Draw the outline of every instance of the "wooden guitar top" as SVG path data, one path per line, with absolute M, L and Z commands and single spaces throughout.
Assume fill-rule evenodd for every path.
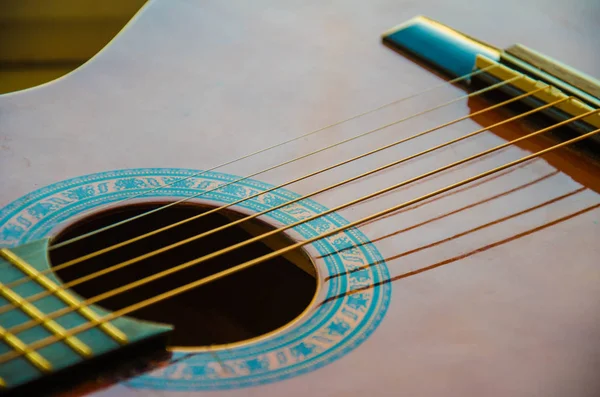
M 600 77 L 600 4 L 595 0 L 469 1 L 421 0 L 323 1 L 150 0 L 110 44 L 83 66 L 64 77 L 44 85 L 0 97 L 0 208 L 42 187 L 84 175 L 131 169 L 207 169 L 444 82 L 443 77 L 380 44 L 382 32 L 421 13 L 503 49 L 519 41 L 593 76 Z M 386 282 L 366 292 L 367 306 L 340 298 L 353 312 L 355 322 L 366 321 L 352 338 L 311 346 L 291 339 L 286 347 L 299 367 L 288 368 L 269 355 L 268 370 L 260 365 L 261 351 L 238 367 L 220 366 L 238 350 L 216 350 L 104 387 L 87 382 L 67 395 L 120 396 L 289 396 L 597 396 L 600 359 L 600 167 L 593 161 L 571 150 L 562 150 L 359 227 L 384 262 L 371 268 L 368 283 L 375 277 Z M 215 171 L 230 175 L 244 176 L 466 94 L 463 86 L 448 86 Z M 312 198 L 328 209 L 536 130 L 532 123 L 513 123 Z M 488 106 L 492 103 L 474 97 L 252 178 L 267 184 L 278 184 Z M 512 114 L 501 110 L 478 116 L 285 188 L 302 195 L 504 119 Z M 550 140 L 540 137 L 338 212 L 350 222 L 546 147 Z M 329 290 L 325 260 L 315 247 L 306 247 L 319 271 L 320 290 L 313 305 L 291 332 L 320 310 Z M 137 175 L 159 178 L 161 171 L 146 170 Z

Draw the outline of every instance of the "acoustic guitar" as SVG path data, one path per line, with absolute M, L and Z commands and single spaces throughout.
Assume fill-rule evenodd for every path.
M 51 83 L 0 97 L 1 192 L 0 233 L 0 384 L 3 395 L 44 396 L 532 396 L 598 396 L 600 360 L 600 167 L 597 161 L 600 118 L 598 46 L 600 11 L 598 1 L 375 1 L 363 2 L 189 1 L 150 1 L 109 45 L 82 67 Z

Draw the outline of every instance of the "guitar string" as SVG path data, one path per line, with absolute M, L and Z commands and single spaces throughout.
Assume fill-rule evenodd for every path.
M 6 330 L 11 333 L 21 332 L 39 324 L 46 320 L 55 318 L 111 297 L 193 266 L 207 261 L 234 250 L 299 225 L 370 199 L 393 190 L 475 159 L 513 145 L 518 142 L 528 139 L 572 122 L 589 116 L 600 111 L 598 108 L 560 122 L 507 142 L 444 166 L 388 187 L 317 214 L 249 239 L 195 259 L 189 261 L 122 286 L 105 292 L 83 301 L 76 305 L 57 310 L 39 319 L 33 319 Z
M 231 205 L 220 206 L 205 213 L 194 216 L 127 240 L 104 248 L 79 258 L 74 259 L 45 270 L 41 272 L 41 275 L 60 270 L 99 255 L 151 236 L 205 216 L 230 206 Z M 430 109 L 379 127 L 371 130 L 356 137 L 358 137 L 375 132 L 409 119 L 423 114 L 429 111 L 443 107 L 462 99 L 482 94 L 510 82 L 522 78 L 518 76 L 511 79 L 474 92 L 468 95 L 460 97 Z M 192 198 L 200 196 L 225 187 L 240 180 L 238 179 L 228 183 L 188 197 L 161 207 L 157 209 L 164 209 Z M 297 180 L 275 186 L 267 190 L 241 200 L 239 202 L 244 201 L 269 192 L 298 181 Z M 32 280 L 30 277 L 24 277 L 6 285 L 6 287 L 12 287 Z M 473 115 L 468 115 L 445 124 L 450 124 L 459 122 Z M 418 136 L 413 136 L 395 143 L 398 144 L 415 138 Z M 438 126 L 419 135 L 431 132 L 443 127 Z M 242 179 L 252 177 L 264 171 L 253 174 Z M 330 168 L 342 165 L 341 163 Z M 148 215 L 151 212 L 145 212 L 144 214 Z M 316 153 L 312 152 L 305 156 Z M 349 160 L 352 161 L 356 160 L 357 158 Z M 276 168 L 277 166 L 269 168 L 271 169 Z M 85 233 L 83 236 L 90 235 Z M 336 145 L 328 146 L 329 148 Z M 57 248 L 58 244 L 53 247 Z M 394 146 L 390 144 L 388 147 Z M 67 241 L 74 241 L 72 239 Z
M 99 300 L 108 298 L 124 291 L 154 280 L 183 269 L 197 263 L 211 259 L 219 255 L 233 250 L 242 246 L 274 234 L 277 232 L 288 229 L 302 223 L 307 222 L 320 216 L 323 216 L 330 212 L 338 210 L 383 193 L 392 189 L 425 177 L 462 163 L 507 146 L 511 144 L 510 142 L 500 146 L 450 165 L 421 176 L 384 190 L 332 209 L 325 213 L 309 218 L 303 220 L 279 229 L 273 231 L 227 248 L 196 260 L 191 264 L 187 263 L 157 274 L 119 288 L 115 290 L 106 292 L 102 297 L 95 297 L 93 301 L 86 301 L 86 303 L 93 303 Z M 583 117 L 587 117 L 588 113 L 574 118 L 544 129 L 521 138 L 515 141 L 515 142 L 544 132 Z M 65 313 L 60 311 L 50 315 L 57 315 Z M 31 323 L 22 324 L 21 327 L 31 324 Z M 590 114 L 596 112 L 591 110 Z
M 242 178 L 231 181 L 212 189 L 195 194 L 144 213 L 137 216 L 148 215 L 159 210 L 163 210 L 177 204 L 206 194 L 223 188 L 234 183 L 244 180 L 284 165 L 326 150 L 350 141 L 384 129 L 443 107 L 467 98 L 471 98 L 500 87 L 522 78 L 524 76 L 517 76 L 512 78 L 466 95 L 461 96 L 437 106 L 411 115 L 368 131 L 326 147 L 317 150 L 307 154 L 252 174 Z M 41 272 L 42 275 L 65 268 L 90 258 L 113 250 L 180 225 L 184 223 L 192 221 L 224 208 L 223 206 L 214 209 L 208 212 L 194 216 L 130 239 L 110 246 L 89 254 L 81 258 L 77 258 L 56 266 L 52 269 L 47 269 Z M 7 287 L 18 285 L 32 280 L 30 277 L 24 277 L 7 284 Z M 283 183 L 257 195 L 263 194 L 281 187 L 287 184 Z M 83 236 L 87 236 L 97 231 L 93 231 L 66 241 L 73 242 L 78 238 Z M 50 250 L 62 247 L 62 242 L 48 249 Z M 450 123 L 455 123 L 470 117 L 471 116 L 465 116 Z M 406 141 L 417 137 L 416 136 L 405 140 Z
M 120 269 L 161 253 L 207 236 L 273 211 L 356 180 L 410 160 L 455 143 L 477 135 L 489 130 L 530 115 L 570 99 L 569 96 L 544 105 L 510 118 L 443 143 L 420 152 L 403 158 L 358 175 L 317 190 L 289 201 L 245 217 L 210 230 L 136 257 L 71 281 L 61 286 L 58 290 L 64 290 Z M 468 115 L 473 116 L 524 98 L 535 93 L 550 88 L 546 86 L 510 99 L 501 103 Z M 55 291 L 42 291 L 26 298 L 23 303 L 30 303 L 57 292 Z M 0 314 L 20 306 L 19 304 L 9 303 L 0 307 Z M 221 208 L 225 208 L 267 192 L 262 192 L 253 196 L 233 202 Z M 328 169 L 328 168 L 300 177 L 303 179 Z M 385 146 L 359 156 L 365 156 L 376 151 L 383 150 Z M 333 167 L 353 160 L 357 157 L 332 166 Z M 286 184 L 295 182 L 302 179 L 299 178 Z M 5 286 L 10 287 L 12 283 Z M 53 270 L 58 270 L 56 266 Z M 441 126 L 449 125 L 447 123 Z
M 175 184 L 207 173 L 282 146 L 287 144 L 313 135 L 326 130 L 386 108 L 417 97 L 434 90 L 461 82 L 498 66 L 499 65 L 492 65 L 431 87 L 406 97 L 395 100 L 350 117 L 325 126 L 296 137 L 218 165 L 213 167 L 149 190 L 126 198 L 110 204 L 112 206 L 143 196 Z M 50 245 L 49 250 L 57 249 L 97 234 L 130 222 L 188 200 L 198 196 L 194 195 L 126 219 L 111 224 L 87 233 L 59 243 Z M 229 182 L 229 184 L 239 182 L 257 175 L 299 160 L 319 152 L 318 151 L 285 162 L 251 175 Z M 323 149 L 325 150 L 346 142 L 342 141 L 335 145 Z M 362 135 L 352 138 L 355 139 L 360 138 Z M 209 193 L 211 191 L 206 191 L 201 194 Z M 416 117 L 421 114 L 411 116 Z M 228 185 L 220 186 L 221 188 Z M 66 220 L 57 224 L 68 221 Z
M 438 195 L 506 169 L 525 162 L 542 155 L 590 137 L 598 133 L 600 129 L 595 130 L 515 160 L 455 183 L 375 213 L 343 226 L 338 227 L 306 240 L 294 244 L 254 259 L 228 269 L 189 283 L 123 308 L 102 317 L 100 323 L 111 321 L 146 307 L 190 290 L 238 272 L 316 241 L 336 234 L 364 223 Z M 27 346 L 31 350 L 37 350 L 92 328 L 98 327 L 96 323 L 88 322 L 67 330 L 63 335 L 46 337 Z M 0 364 L 25 354 L 18 350 L 0 355 Z
M 57 249 L 112 228 L 168 208 L 191 199 L 205 195 L 213 191 L 256 176 L 300 160 L 363 137 L 373 133 L 422 115 L 449 105 L 467 97 L 472 94 L 469 94 L 447 102 L 435 107 L 406 117 L 384 126 L 335 143 L 331 145 L 283 162 L 240 178 L 228 182 L 215 188 L 192 195 L 135 216 L 104 227 L 56 244 L 50 245 L 49 250 Z M 498 87 L 490 86 L 486 90 L 494 89 Z M 506 82 L 497 83 L 503 86 Z M 519 76 L 514 79 L 522 78 Z
M 272 187 L 266 190 L 244 198 L 229 204 L 214 208 L 204 213 L 196 215 L 130 239 L 104 248 L 56 266 L 53 270 L 57 271 L 61 269 L 84 261 L 105 253 L 159 233 L 198 219 L 240 203 L 270 192 L 340 166 L 389 148 L 417 138 L 445 127 L 449 125 L 457 123 L 473 116 L 496 108 L 515 101 L 514 98 L 500 104 L 492 106 L 476 113 L 464 116 L 422 132 L 400 140 L 355 157 L 295 179 Z M 157 209 L 165 209 L 179 203 L 223 188 L 238 181 L 233 181 L 209 190 L 160 207 Z M 384 129 L 397 124 L 415 116 L 413 115 L 376 128 L 359 135 L 359 137 Z M 468 95 L 474 96 L 479 95 L 499 87 L 491 86 Z M 454 100 L 442 104 L 438 107 L 429 109 L 426 112 L 445 106 L 455 102 Z M 522 78 L 520 75 L 512 79 L 505 81 L 503 85 Z M 541 89 L 534 90 L 532 93 L 538 92 L 548 87 L 546 86 Z M 518 97 L 523 98 L 530 95 L 527 93 Z M 247 178 L 257 175 L 259 173 L 246 177 Z M 143 213 L 148 215 L 151 211 Z M 424 113 L 418 113 L 417 115 L 421 115 Z M 330 146 L 324 149 L 332 148 Z

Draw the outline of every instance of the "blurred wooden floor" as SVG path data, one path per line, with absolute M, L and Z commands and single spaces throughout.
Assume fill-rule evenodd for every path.
M 51 81 L 68 73 L 87 61 L 105 46 L 128 22 L 147 0 L 0 0 L 0 94 L 16 91 L 36 86 Z

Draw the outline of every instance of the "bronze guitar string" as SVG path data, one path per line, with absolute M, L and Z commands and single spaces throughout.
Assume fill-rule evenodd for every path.
M 522 78 L 522 76 L 517 76 L 466 95 L 461 96 L 442 104 L 414 114 L 365 132 L 358 135 L 276 165 L 239 179 L 234 180 L 217 187 L 176 201 L 117 223 L 106 227 L 111 227 L 117 224 L 122 224 L 141 217 L 203 195 L 265 172 L 324 151 L 350 141 L 384 129 L 459 101 L 466 98 L 471 98 L 500 87 Z M 233 205 L 229 204 L 183 220 L 153 231 L 110 246 L 79 258 L 74 259 L 41 272 L 41 275 L 60 270 L 80 262 L 140 240 L 197 219 Z M 396 142 L 379 149 L 337 164 L 327 168 L 289 182 L 278 185 L 260 193 L 243 199 L 233 204 L 247 200 L 268 192 L 288 185 L 317 174 L 347 163 L 418 137 L 471 117 L 473 115 L 467 115 L 431 129 Z M 7 284 L 6 287 L 12 287 L 30 281 L 31 277 L 25 277 Z M 82 235 L 66 241 L 72 243 L 84 237 L 94 235 L 105 227 Z M 482 110 L 478 114 L 515 101 L 514 97 L 504 102 Z M 538 92 L 548 87 L 545 86 L 518 97 L 523 98 L 535 92 Z M 54 249 L 62 247 L 64 242 L 53 246 Z
M 466 136 L 453 141 L 428 150 L 425 152 L 431 152 L 429 151 L 435 150 L 440 147 L 445 146 L 456 141 L 467 138 L 468 137 L 474 135 L 474 133 L 473 133 Z M 362 175 L 351 179 L 352 180 L 354 180 L 366 175 L 376 172 L 384 168 L 391 166 L 392 165 L 388 165 Z M 343 182 L 326 188 L 320 191 L 328 190 L 337 186 L 341 185 L 341 184 L 349 182 L 350 181 L 345 181 Z M 379 148 L 381 149 L 376 149 L 375 151 L 362 155 L 356 158 L 358 158 L 363 157 L 374 152 L 385 149 L 383 148 Z M 441 128 L 452 123 L 457 121 L 452 121 L 454 122 L 447 123 L 434 129 L 433 130 Z M 498 106 L 505 104 L 504 103 L 482 110 L 484 111 L 489 110 Z M 513 120 L 519 118 L 519 116 L 516 117 L 508 120 L 503 121 L 508 122 Z M 520 99 L 522 97 L 533 94 L 529 93 L 515 99 L 514 100 Z M 149 256 L 154 255 L 158 253 L 159 252 L 153 252 L 149 254 L 147 255 Z M 347 160 L 340 164 L 342 164 L 355 160 L 353 159 L 349 160 Z M 475 93 L 469 94 L 468 96 L 476 95 L 477 94 L 481 92 L 477 92 Z M 340 208 L 343 208 L 349 205 L 351 205 L 354 203 L 350 203 L 343 206 Z M 546 87 L 548 86 L 544 87 L 543 87 L 538 90 L 536 90 L 536 92 L 540 90 L 548 88 Z M 425 153 L 421 153 L 414 156 L 409 157 L 412 158 Z M 169 246 L 171 247 L 166 247 L 163 251 L 170 248 L 173 248 L 173 246 Z M 217 231 L 218 230 L 212 230 L 214 231 L 209 231 L 209 233 L 213 233 Z M 551 103 L 553 104 L 546 105 L 546 107 L 554 105 L 555 103 Z M 291 203 L 285 203 L 281 206 L 285 206 Z M 144 258 L 134 258 L 138 261 Z M 267 211 L 264 212 L 266 212 L 270 211 L 275 209 L 276 208 L 272 208 Z M 521 77 L 516 77 L 512 79 L 510 80 L 514 80 L 519 78 Z M 324 170 L 320 170 L 322 171 L 318 171 L 314 174 L 321 172 L 324 172 Z M 177 245 L 183 244 L 187 241 L 183 241 L 185 242 L 181 242 Z M 230 247 L 229 250 L 235 249 L 235 247 Z M 264 236 L 259 236 L 256 238 L 262 238 L 266 236 Z M 495 87 L 488 87 L 487 90 L 488 90 Z M 336 165 L 326 169 L 330 169 L 336 166 L 338 165 Z M 309 177 L 307 176 L 300 178 L 303 179 Z M 311 219 L 307 219 L 303 221 L 305 222 L 310 220 Z M 292 182 L 288 182 L 287 184 L 292 183 L 294 182 L 292 180 Z M 361 199 L 356 202 L 362 201 L 364 199 Z M 222 252 L 218 252 L 220 253 L 215 253 L 215 255 L 217 255 Z M 522 115 L 520 117 L 524 117 L 526 114 Z M 469 115 L 464 118 L 469 117 L 473 115 Z M 312 195 L 317 194 L 316 192 L 311 194 Z M 405 160 L 401 160 L 401 161 L 405 161 L 408 159 L 403 159 Z M 273 232 L 275 232 L 282 230 L 281 229 L 278 230 Z M 109 272 L 108 271 L 103 273 L 105 274 Z M 86 278 L 91 280 L 91 277 Z M 585 115 L 580 116 L 584 118 Z M 562 101 L 562 100 L 560 101 L 555 102 L 557 103 Z M 495 125 L 491 127 L 488 128 L 493 128 Z M 506 103 L 507 103 L 512 101 L 507 101 Z M 529 112 L 527 113 L 532 113 L 533 111 Z M 557 127 L 558 125 L 554 126 L 552 127 Z M 468 159 L 464 160 L 468 162 Z M 263 192 L 259 194 L 264 194 L 264 192 Z M 243 219 L 239 221 L 243 221 L 245 219 Z M 83 283 L 83 280 L 79 281 Z M 132 288 L 136 286 L 134 286 L 129 287 Z M 476 133 L 481 132 L 480 130 Z M 416 136 L 421 135 L 420 133 Z M 537 110 L 533 110 L 535 111 L 539 110 L 538 108 Z M 148 282 L 152 280 L 147 280 Z M 411 138 L 406 138 L 409 139 L 413 139 Z M 201 237 L 197 237 L 195 238 L 199 238 Z M 567 97 L 565 100 L 568 99 Z M 442 106 L 446 105 L 444 104 L 445 105 L 440 105 Z M 391 146 L 390 144 L 388 147 Z M 220 227 L 219 230 L 221 230 Z M 503 82 L 506 83 L 508 82 Z M 228 226 L 230 225 L 225 225 Z M 148 256 L 143 256 L 146 257 Z
M 179 265 L 114 289 L 85 300 L 73 307 L 67 307 L 48 314 L 42 319 L 31 320 L 9 329 L 10 333 L 17 333 L 36 325 L 47 319 L 52 319 L 63 315 L 79 308 L 87 306 L 158 279 L 206 261 L 254 242 L 326 215 L 380 195 L 422 179 L 499 150 L 524 140 L 544 133 L 558 127 L 588 116 L 595 113 L 600 112 L 600 108 L 563 121 L 494 147 L 452 163 L 388 187 L 317 214 L 236 244 L 212 253 Z M 289 251 L 288 247 L 293 247 L 297 248 L 316 240 L 312 239 L 292 245 L 274 252 L 282 254 Z M 327 232 L 317 237 L 317 239 L 332 235 Z M 566 141 L 572 143 L 584 138 L 579 137 L 579 139 Z M 264 255 L 265 260 L 274 256 Z M 599 131 L 581 136 L 590 136 Z M 362 222 L 375 218 L 367 217 Z M 236 266 L 225 271 L 229 270 L 239 268 Z M 378 216 L 386 214 L 386 210 Z M 339 230 L 346 230 L 346 226 Z
M 112 270 L 116 270 L 116 268 L 120 268 L 140 260 L 146 258 L 164 251 L 172 246 L 168 247 L 165 247 L 165 249 L 162 249 L 157 252 L 152 252 L 142 257 L 135 258 L 131 260 L 116 265 L 108 269 L 104 269 L 108 271 L 101 271 L 102 274 L 105 274 Z M 83 279 L 74 280 L 70 285 L 72 286 L 75 281 L 78 283 L 89 280 L 94 276 L 98 276 L 98 273 L 93 273 L 95 274 L 87 276 Z M 573 120 L 568 120 L 562 123 L 537 132 L 537 133 L 541 133 L 546 131 L 552 128 L 558 127 L 558 126 L 569 122 Z M 256 236 L 258 237 L 251 241 L 255 241 L 260 238 L 267 237 L 265 236 Z M 585 117 L 588 115 L 582 115 L 576 118 Z M 189 240 L 182 242 L 182 244 L 189 241 Z M 308 221 L 311 219 L 307 219 L 304 221 Z M 342 207 L 348 206 L 348 204 Z M 520 139 L 527 138 L 525 137 Z M 294 225 L 289 226 L 293 227 Z M 202 236 L 204 235 L 199 235 Z
M 403 139 L 361 155 L 296 179 L 273 187 L 267 190 L 226 205 L 213 209 L 205 213 L 194 216 L 153 231 L 110 246 L 79 258 L 74 259 L 41 272 L 41 275 L 60 270 L 129 244 L 181 225 L 247 200 L 299 181 L 358 159 L 418 137 L 473 116 L 472 114 L 451 121 L 444 124 Z M 480 114 L 523 98 L 547 88 L 547 85 L 533 91 L 492 106 L 475 113 Z M 233 181 L 218 187 L 160 207 L 157 209 L 164 209 L 171 205 L 173 205 L 224 187 L 236 181 Z M 406 120 L 414 115 L 369 131 L 358 136 L 360 136 L 377 131 Z M 6 287 L 12 287 L 30 281 L 30 277 L 25 277 L 7 284 Z M 497 87 L 491 86 L 481 90 L 477 91 L 466 96 L 466 97 L 478 95 Z M 452 100 L 434 108 L 429 109 L 425 112 L 450 104 L 456 101 Z M 498 84 L 505 84 L 520 78 L 519 76 Z M 147 215 L 151 212 L 146 212 L 140 215 Z M 464 99 L 464 95 L 456 99 Z M 421 112 L 416 115 L 420 115 L 425 113 Z
M 63 263 L 55 267 L 54 271 L 60 270 L 129 244 L 195 220 L 272 191 L 289 185 L 373 154 L 417 138 L 472 117 L 478 115 L 524 98 L 544 90 L 550 86 L 544 86 L 533 91 L 505 101 L 482 110 L 453 120 L 373 150 L 316 171 L 272 187 L 268 189 L 236 201 L 210 210 L 206 212 L 163 227 L 119 243 L 110 246 L 78 258 Z M 215 188 L 160 207 L 156 210 L 163 209 L 176 204 L 205 194 L 223 188 L 237 181 L 232 181 Z M 373 129 L 357 136 L 360 137 L 389 127 L 397 124 L 415 116 L 413 115 Z M 471 94 L 473 96 L 481 94 L 497 87 L 491 86 L 485 89 L 477 91 Z M 454 102 L 456 100 L 452 100 L 436 107 L 426 110 L 425 112 L 437 109 Z M 506 84 L 519 79 L 521 77 L 515 77 L 502 83 Z M 334 146 L 348 142 L 347 140 L 336 143 Z M 151 210 L 140 215 L 144 215 L 151 214 Z M 331 146 L 319 150 L 325 150 L 331 148 Z M 422 115 L 423 111 L 415 115 Z M 550 107 L 546 104 L 543 108 Z M 314 154 L 318 152 L 313 152 L 308 155 Z M 266 172 L 265 169 L 259 173 Z M 290 161 L 294 161 L 300 158 L 297 158 Z
M 420 96 L 433 90 L 455 84 L 461 82 L 498 66 L 499 65 L 491 65 L 487 67 L 475 70 L 472 72 L 428 88 L 408 96 L 387 103 L 355 115 L 282 142 L 237 158 L 210 168 L 176 180 L 174 181 L 123 199 L 111 204 L 112 206 L 140 197 L 194 177 L 200 176 L 206 173 L 232 164 L 293 142 L 313 135 L 323 131 L 343 124 L 383 109 Z M 168 208 L 172 206 L 210 192 L 210 190 L 174 202 L 95 230 L 60 243 L 50 245 L 49 250 L 57 249 L 67 245 L 124 224 L 151 214 Z M 236 183 L 304 158 L 347 142 L 342 141 L 318 151 L 312 152 L 307 154 L 279 164 L 275 166 L 241 178 L 237 179 L 219 187 L 220 188 Z M 411 118 L 419 116 L 430 111 L 436 110 L 438 108 L 434 108 L 424 111 L 426 112 L 408 116 Z M 362 135 L 359 135 L 348 140 L 349 141 L 377 131 L 370 131 Z M 442 104 L 442 107 L 448 105 L 453 102 Z M 398 123 L 407 120 L 402 120 L 397 122 Z
M 363 223 L 409 206 L 469 183 L 530 160 L 550 152 L 590 137 L 598 133 L 600 128 L 593 131 L 552 146 L 497 167 L 413 199 L 380 211 L 348 224 L 331 230 L 309 239 L 294 244 L 260 257 L 243 263 L 234 267 L 195 281 L 116 311 L 101 318 L 102 323 L 112 320 L 166 299 L 248 268 L 285 253 L 324 238 L 334 235 L 347 229 L 355 227 Z M 30 349 L 36 350 L 60 341 L 65 338 L 95 327 L 96 323 L 86 323 L 68 330 L 63 336 L 49 336 L 30 345 Z M 0 364 L 24 354 L 14 351 L 0 356 Z M 511 144 L 522 139 L 522 137 L 506 143 Z M 599 110 L 588 112 L 586 116 Z M 575 117 L 566 121 L 574 121 Z
M 467 134 L 419 152 L 342 181 L 325 187 L 292 200 L 267 209 L 183 240 L 109 267 L 81 277 L 64 284 L 60 289 L 67 289 L 93 279 L 120 269 L 166 251 L 215 233 L 294 203 L 335 188 L 391 167 L 408 161 L 431 152 L 477 135 L 499 126 L 519 119 L 556 105 L 570 99 L 563 98 L 494 124 L 485 128 L 479 129 Z M 346 163 L 371 154 L 416 136 L 414 135 L 405 139 L 374 150 L 345 161 L 285 183 L 270 189 L 201 214 L 205 215 L 234 205 L 273 190 L 309 177 Z M 493 106 L 488 107 L 470 115 L 479 114 L 521 99 L 546 89 L 550 86 L 545 86 Z M 108 251 L 99 250 L 90 254 L 62 264 L 53 268 L 55 271 L 91 258 Z M 56 291 L 41 291 L 41 292 L 28 297 L 26 302 L 32 302 L 54 293 Z M 12 303 L 0 307 L 0 314 L 20 306 Z M 417 134 L 418 136 L 431 131 L 431 129 Z M 434 129 L 438 129 L 450 124 L 446 123 Z M 175 225 L 185 223 L 189 219 L 185 219 Z M 136 237 L 136 239 L 143 238 L 148 234 Z M 18 283 L 19 279 L 11 284 Z M 173 227 L 170 224 L 167 228 Z
M 516 76 L 508 80 L 497 83 L 493 85 L 469 94 L 455 98 L 442 104 L 411 115 L 379 127 L 322 148 L 294 158 L 226 183 L 218 187 L 189 196 L 144 213 L 104 227 L 60 243 L 51 246 L 49 250 L 60 248 L 66 245 L 83 239 L 128 222 L 168 208 L 175 205 L 206 194 L 233 184 L 256 176 L 314 155 L 349 142 L 382 130 L 449 105 L 457 102 L 463 99 L 476 96 L 500 87 L 518 79 L 522 78 L 522 76 Z M 158 187 L 150 191 L 160 189 Z

